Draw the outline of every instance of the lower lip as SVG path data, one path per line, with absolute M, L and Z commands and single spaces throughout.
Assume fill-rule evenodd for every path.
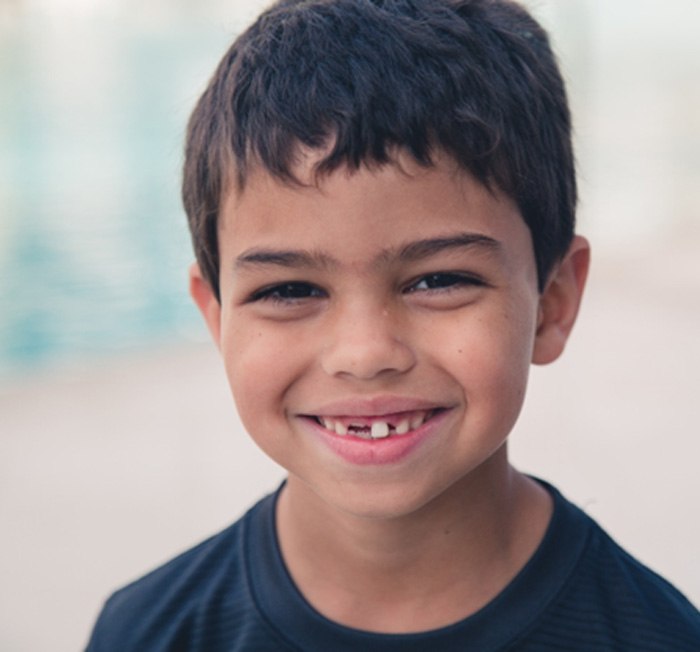
M 404 459 L 424 441 L 434 435 L 435 431 L 446 418 L 450 410 L 442 410 L 425 422 L 418 428 L 403 435 L 391 435 L 385 438 L 377 439 L 365 439 L 349 435 L 338 435 L 331 432 L 310 418 L 303 418 L 327 446 L 341 458 L 354 465 L 386 465 L 396 463 Z

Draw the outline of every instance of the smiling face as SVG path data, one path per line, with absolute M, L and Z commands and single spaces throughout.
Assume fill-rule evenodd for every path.
M 444 159 L 430 169 L 408 164 L 354 172 L 341 169 L 311 187 L 287 186 L 261 171 L 253 174 L 242 194 L 230 194 L 223 207 L 219 233 L 221 269 L 221 305 L 194 267 L 191 290 L 222 353 L 232 392 L 246 429 L 262 449 L 289 472 L 289 490 L 301 485 L 334 507 L 360 516 L 395 516 L 417 510 L 479 470 L 485 477 L 505 471 L 504 443 L 517 418 L 524 397 L 529 366 L 543 331 L 541 301 L 530 234 L 513 201 L 492 193 Z

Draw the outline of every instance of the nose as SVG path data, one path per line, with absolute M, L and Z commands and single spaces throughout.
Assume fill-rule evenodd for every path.
M 367 306 L 356 306 L 355 310 L 348 309 L 336 315 L 327 335 L 326 345 L 323 349 L 321 364 L 327 375 L 367 380 L 407 372 L 414 366 L 416 361 L 413 349 L 403 340 L 401 321 L 387 309 L 380 307 L 371 311 Z

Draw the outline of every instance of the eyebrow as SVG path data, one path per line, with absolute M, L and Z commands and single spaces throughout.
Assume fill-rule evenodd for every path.
M 451 249 L 476 248 L 496 253 L 501 250 L 501 244 L 496 240 L 488 236 L 472 233 L 461 233 L 456 235 L 420 240 L 411 242 L 395 250 L 391 249 L 383 251 L 377 258 L 381 261 L 387 261 L 396 258 L 405 262 L 411 262 L 425 259 Z M 236 258 L 235 269 L 242 269 L 261 266 L 276 266 L 285 268 L 304 269 L 326 269 L 338 266 L 337 261 L 324 253 L 301 250 L 252 249 L 244 252 Z
M 244 252 L 236 258 L 235 265 L 237 269 L 241 268 L 261 266 L 276 266 L 288 268 L 327 268 L 333 266 L 334 260 L 324 254 L 302 250 L 287 250 L 253 249 Z
M 462 233 L 451 236 L 421 240 L 410 243 L 400 249 L 398 256 L 402 261 L 415 261 L 427 258 L 451 249 L 475 248 L 497 253 L 501 251 L 501 244 L 496 240 L 483 234 L 469 233 Z

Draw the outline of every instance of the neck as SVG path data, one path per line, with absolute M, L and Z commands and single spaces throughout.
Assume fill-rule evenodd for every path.
M 474 471 L 432 501 L 413 513 L 385 519 L 361 517 L 334 509 L 298 478 L 290 477 L 278 503 L 277 526 L 282 554 L 295 584 L 313 607 L 329 619 L 353 628 L 386 633 L 404 633 L 434 629 L 454 623 L 472 614 L 487 604 L 512 580 L 534 552 L 543 536 L 551 514 L 551 500 L 544 489 L 509 466 L 504 455 Z

